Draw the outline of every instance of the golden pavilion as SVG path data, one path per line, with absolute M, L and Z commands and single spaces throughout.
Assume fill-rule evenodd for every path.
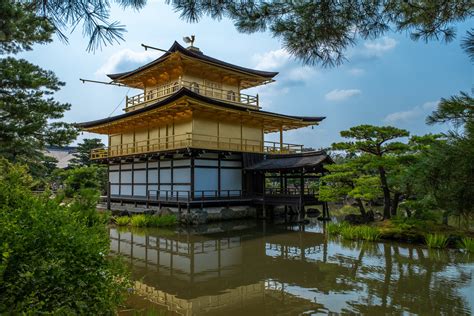
M 323 151 L 306 151 L 302 145 L 284 143 L 284 131 L 320 124 L 324 117 L 317 116 L 311 117 L 280 114 L 262 110 L 258 95 L 244 94 L 245 89 L 271 83 L 278 73 L 251 69 L 238 66 L 208 56 L 192 45 L 186 48 L 175 42 L 161 57 L 139 68 L 126 72 L 108 75 L 114 84 L 142 90 L 140 94 L 126 98 L 124 114 L 79 124 L 83 131 L 108 135 L 108 147 L 91 151 L 91 158 L 108 165 L 109 181 L 108 201 L 111 202 L 173 207 L 189 211 L 195 208 L 241 205 L 294 205 L 300 209 L 306 204 L 318 204 L 317 197 L 311 190 L 312 184 L 324 172 L 323 164 L 331 161 Z M 265 134 L 279 132 L 279 142 L 265 141 Z

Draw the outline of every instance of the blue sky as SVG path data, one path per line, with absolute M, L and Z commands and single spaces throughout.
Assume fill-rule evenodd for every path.
M 269 33 L 239 34 L 229 20 L 216 21 L 206 18 L 195 24 L 186 23 L 167 5 L 159 1 L 151 1 L 142 11 L 113 8 L 111 16 L 127 26 L 125 42 L 104 48 L 93 53 L 86 53 L 87 40 L 79 30 L 70 35 L 69 44 L 65 44 L 55 38 L 54 43 L 34 47 L 33 51 L 19 55 L 46 69 L 53 70 L 66 85 L 56 96 L 59 101 L 72 103 L 72 108 L 65 116 L 65 121 L 76 122 L 95 120 L 109 116 L 113 110 L 124 98 L 128 89 L 95 84 L 81 84 L 79 78 L 107 80 L 105 73 L 129 70 L 160 56 L 160 52 L 145 52 L 139 44 L 143 43 L 166 49 L 176 40 L 183 44 L 181 37 L 196 34 L 196 44 L 205 54 L 242 66 L 280 72 L 273 84 L 248 90 L 249 94 L 259 93 L 263 109 L 288 114 L 328 117 L 319 126 L 286 132 L 284 141 L 316 148 L 325 147 L 341 139 L 338 132 L 358 124 L 390 125 L 407 129 L 415 135 L 442 131 L 446 126 L 427 126 L 424 122 L 425 118 L 435 107 L 441 97 L 448 97 L 462 91 L 471 91 L 473 84 L 473 68 L 467 56 L 460 47 L 460 41 L 470 25 L 468 22 L 457 25 L 458 37 L 451 43 L 412 41 L 407 34 L 389 33 L 374 41 L 361 41 L 347 52 L 348 61 L 339 67 L 327 69 L 318 66 L 306 67 L 293 59 Z M 113 115 L 122 113 L 123 102 Z M 78 139 L 97 136 L 85 133 Z M 276 140 L 277 135 L 268 135 L 267 139 Z M 131 89 L 128 94 L 133 95 L 139 92 Z

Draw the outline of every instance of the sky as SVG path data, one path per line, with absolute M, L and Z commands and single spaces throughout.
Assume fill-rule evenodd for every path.
M 79 78 L 108 81 L 105 74 L 130 70 L 159 57 L 162 53 L 155 51 L 146 51 L 139 45 L 143 43 L 165 49 L 169 48 L 175 40 L 184 46 L 182 36 L 196 35 L 195 45 L 208 55 L 241 66 L 263 70 L 280 72 L 274 83 L 242 92 L 249 94 L 258 93 L 264 110 L 293 115 L 327 117 L 320 125 L 286 132 L 283 141 L 317 149 L 330 146 L 334 142 L 341 141 L 340 131 L 360 124 L 389 125 L 409 130 L 413 134 L 419 135 L 444 131 L 448 126 L 426 126 L 425 119 L 435 108 L 440 99 L 465 91 L 470 92 L 474 81 L 474 68 L 460 46 L 461 39 L 472 25 L 468 22 L 456 24 L 458 37 L 451 43 L 412 41 L 407 33 L 386 33 L 383 37 L 369 41 L 360 40 L 357 45 L 346 52 L 348 60 L 341 66 L 329 69 L 318 66 L 304 66 L 283 49 L 279 40 L 268 33 L 242 34 L 237 32 L 231 21 L 225 19 L 218 21 L 206 17 L 197 23 L 187 23 L 168 5 L 161 1 L 150 1 L 144 9 L 138 11 L 113 7 L 110 16 L 126 25 L 125 41 L 90 53 L 86 51 L 88 38 L 78 29 L 69 35 L 68 45 L 55 38 L 52 44 L 34 46 L 34 50 L 18 55 L 42 67 L 53 71 L 67 85 L 55 95 L 57 100 L 71 104 L 71 110 L 65 114 L 64 122 L 81 122 L 99 119 L 123 113 L 125 94 L 132 96 L 140 92 L 132 89 L 96 84 L 82 84 Z M 94 134 L 83 133 L 74 144 L 85 138 L 98 137 Z M 278 135 L 266 135 L 266 140 L 278 140 Z

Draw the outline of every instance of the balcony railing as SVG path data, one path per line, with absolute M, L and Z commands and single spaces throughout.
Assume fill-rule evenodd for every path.
M 236 92 L 231 90 L 225 90 L 218 88 L 195 82 L 191 82 L 182 80 L 178 80 L 158 87 L 153 89 L 148 90 L 144 93 L 139 94 L 131 97 L 126 97 L 126 111 L 130 111 L 145 107 L 150 103 L 161 99 L 173 94 L 184 87 L 198 94 L 226 102 L 252 108 L 259 108 L 259 100 L 258 95 L 254 96 Z
M 274 142 L 268 141 L 263 142 L 254 140 L 216 136 L 192 133 L 184 133 L 186 134 L 175 135 L 158 138 L 111 146 L 107 148 L 99 148 L 91 150 L 91 159 L 102 159 L 110 157 L 114 157 L 171 150 L 186 148 L 196 148 L 257 153 L 286 154 L 302 152 L 303 146 L 301 145 Z

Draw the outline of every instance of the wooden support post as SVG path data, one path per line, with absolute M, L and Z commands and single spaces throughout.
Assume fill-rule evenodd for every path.
M 283 148 L 283 128 L 284 127 L 280 126 L 280 152 L 282 152 Z
M 107 210 L 111 210 L 111 182 L 109 181 L 108 180 L 107 196 Z

